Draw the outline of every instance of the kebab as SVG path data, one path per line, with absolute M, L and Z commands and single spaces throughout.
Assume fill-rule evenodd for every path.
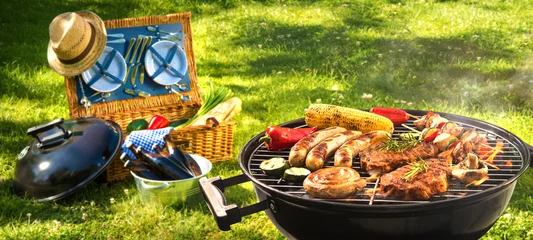
M 432 142 L 436 144 L 441 152 L 440 157 L 448 159 L 448 164 L 453 162 L 457 163 L 466 158 L 469 153 L 475 152 L 479 154 L 495 151 L 500 151 L 500 148 L 493 149 L 488 143 L 487 138 L 473 129 L 467 129 L 458 125 L 457 123 L 448 121 L 444 118 L 433 112 L 429 112 L 429 113 L 413 123 L 419 128 L 423 126 L 430 126 L 422 131 L 420 138 L 427 142 Z M 425 120 L 424 124 L 422 124 L 420 120 Z

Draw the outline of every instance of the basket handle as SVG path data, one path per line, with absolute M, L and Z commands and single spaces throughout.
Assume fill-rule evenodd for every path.
M 224 194 L 225 188 L 242 183 L 250 181 L 246 175 L 242 174 L 223 180 L 219 176 L 207 179 L 205 176 L 199 180 L 201 191 L 216 222 L 220 230 L 226 231 L 231 230 L 230 224 L 241 222 L 243 216 L 249 215 L 255 213 L 266 210 L 268 208 L 267 199 L 248 206 L 240 208 L 235 204 L 227 204 Z

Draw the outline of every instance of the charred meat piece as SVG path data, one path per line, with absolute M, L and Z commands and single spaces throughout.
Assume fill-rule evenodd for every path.
M 427 167 L 426 171 L 418 173 L 409 180 L 405 180 L 404 176 L 412 169 L 413 165 L 406 165 L 382 176 L 380 184 L 380 192 L 389 197 L 401 200 L 427 200 L 432 196 L 447 191 L 448 187 L 448 180 L 451 175 L 451 170 L 445 163 L 438 159 L 430 159 L 426 161 Z
M 362 151 L 359 155 L 362 168 L 366 169 L 367 172 L 372 175 L 380 173 L 386 173 L 418 160 L 420 158 L 424 159 L 437 156 L 438 152 L 438 148 L 431 142 L 420 142 L 413 147 L 402 151 L 388 151 L 385 149 L 378 149 L 384 143 L 379 143 Z

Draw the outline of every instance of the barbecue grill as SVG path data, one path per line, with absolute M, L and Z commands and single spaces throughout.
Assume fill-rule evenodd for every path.
M 265 134 L 260 133 L 246 144 L 239 155 L 240 166 L 244 174 L 223 180 L 219 177 L 200 179 L 202 192 L 214 217 L 221 230 L 230 230 L 230 225 L 241 221 L 242 216 L 265 210 L 269 218 L 286 237 L 293 239 L 314 239 L 363 236 L 375 239 L 381 239 L 393 237 L 408 237 L 418 239 L 452 238 L 461 239 L 477 239 L 487 232 L 505 210 L 514 190 L 517 180 L 527 169 L 530 164 L 532 147 L 526 144 L 510 132 L 486 122 L 452 114 L 438 113 L 442 116 L 467 128 L 474 129 L 486 137 L 492 147 L 497 142 L 504 142 L 503 152 L 496 157 L 494 163 L 500 170 L 489 168 L 489 179 L 480 185 L 465 187 L 454 179 L 445 193 L 433 196 L 426 201 L 408 201 L 389 199 L 380 196 L 374 197 L 368 192 L 376 187 L 376 182 L 368 182 L 366 188 L 350 199 L 319 199 L 306 194 L 301 183 L 292 183 L 264 174 L 259 167 L 262 161 L 275 157 L 288 158 L 289 150 L 279 151 L 268 151 L 258 139 Z M 227 205 L 223 192 L 226 187 L 252 180 L 259 202 L 241 209 L 234 204 Z M 303 118 L 280 125 L 286 127 L 302 127 L 306 125 Z M 360 166 L 358 156 L 353 165 L 363 178 L 371 177 Z M 398 134 L 411 131 L 404 127 L 396 127 L 392 137 L 398 139 Z M 406 112 L 418 116 L 426 115 L 426 111 L 411 110 Z M 327 161 L 325 167 L 333 167 L 333 160 L 331 156 Z M 413 128 L 413 122 L 409 121 L 407 125 Z

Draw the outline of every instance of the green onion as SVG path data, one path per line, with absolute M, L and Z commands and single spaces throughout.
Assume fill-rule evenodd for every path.
M 174 128 L 175 129 L 186 127 L 190 124 L 196 119 L 204 115 L 210 111 L 214 108 L 219 104 L 231 98 L 232 94 L 231 90 L 224 87 L 220 87 L 214 88 L 212 82 L 210 82 L 210 88 L 207 96 L 202 96 L 203 100 L 203 104 L 195 115 L 187 121 L 180 125 Z

